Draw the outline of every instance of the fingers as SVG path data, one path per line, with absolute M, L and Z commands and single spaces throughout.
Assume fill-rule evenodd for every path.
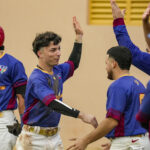
M 73 24 L 75 27 L 79 26 L 79 22 L 77 20 L 75 15 L 73 18 Z
M 150 2 L 148 5 L 148 8 L 150 8 Z
M 76 21 L 76 16 L 74 16 L 73 19 L 73 23 L 74 27 L 75 27 L 77 20 Z
M 147 21 L 150 15 L 150 2 L 149 4 L 144 13 L 143 14 L 143 18 L 142 16 L 143 20 Z
M 69 150 L 73 148 L 74 146 L 75 148 L 75 144 L 74 144 L 70 146 L 65 150 Z
M 103 144 L 100 146 L 104 147 L 108 146 L 108 142 L 107 144 Z
M 113 9 L 119 8 L 117 5 L 115 0 L 109 0 L 111 1 L 111 5 Z
M 76 35 L 83 35 L 83 32 L 78 21 L 77 20 L 75 16 L 73 18 L 73 25 Z
M 114 20 L 118 18 L 124 18 L 125 11 L 121 11 L 117 4 L 115 0 L 110 0 L 112 11 L 112 13 Z
M 126 11 L 126 9 L 123 9 L 122 12 L 123 15 L 125 15 Z
M 77 140 L 77 138 L 76 138 L 72 138 L 68 140 L 73 141 Z
M 111 145 L 111 143 L 108 143 L 100 145 L 103 147 L 103 150 L 109 150 Z

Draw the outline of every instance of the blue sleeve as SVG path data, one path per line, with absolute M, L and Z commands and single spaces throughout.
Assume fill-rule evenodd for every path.
M 11 73 L 11 77 L 14 88 L 24 85 L 28 84 L 27 83 L 27 78 L 24 67 L 22 63 L 18 61 L 19 62 L 16 62 L 13 66 Z
M 115 87 L 111 88 L 109 88 L 107 95 L 107 103 L 106 107 L 107 111 L 106 117 L 110 117 L 115 119 L 119 121 L 120 120 L 122 115 L 123 115 L 126 105 L 126 101 L 127 99 L 126 94 L 124 89 L 117 87 L 113 88 Z
M 32 89 L 31 89 L 35 98 L 39 100 L 47 106 L 51 103 L 50 102 L 54 100 L 55 99 L 56 99 L 54 91 L 49 87 L 48 82 L 46 79 L 45 77 L 45 79 L 41 77 L 40 79 L 38 78 L 39 79 L 34 79 L 34 81 L 32 81 Z
M 123 18 L 119 18 L 119 19 L 114 20 L 114 27 L 113 27 L 116 38 L 119 45 L 119 46 L 123 46 L 128 48 L 131 51 L 132 55 L 132 64 L 134 65 L 141 70 L 146 73 L 150 75 L 150 54 L 146 53 L 148 52 L 143 52 L 135 45 L 134 45 L 129 36 L 125 25 L 124 22 Z
M 57 66 L 60 68 L 60 69 L 62 73 L 62 78 L 63 82 L 67 80 L 67 79 L 73 75 L 74 71 L 74 65 L 72 61 L 68 61 L 64 63 Z
M 140 109 L 137 115 L 136 114 L 136 119 L 141 122 L 148 122 L 150 119 L 150 80 L 147 85 L 147 87 L 144 98 L 143 97 L 142 103 L 140 107 Z
M 144 113 L 150 116 L 150 80 L 147 85 L 147 87 L 144 98 L 143 97 L 142 103 L 140 107 L 140 110 Z

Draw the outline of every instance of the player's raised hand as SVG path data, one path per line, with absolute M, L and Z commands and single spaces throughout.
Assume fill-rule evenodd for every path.
M 114 20 L 120 18 L 124 18 L 125 13 L 125 9 L 121 11 L 121 10 L 116 3 L 116 1 L 114 0 L 110 0 L 112 11 L 112 13 Z
M 73 18 L 73 25 L 76 35 L 83 35 L 83 31 L 80 26 L 80 25 L 75 16 Z
M 80 112 L 79 116 L 78 117 L 84 122 L 90 124 L 95 128 L 98 126 L 98 123 L 96 119 L 93 115 L 87 114 Z
M 143 20 L 144 21 L 148 21 L 150 14 L 150 2 L 147 8 L 143 14 L 142 18 Z

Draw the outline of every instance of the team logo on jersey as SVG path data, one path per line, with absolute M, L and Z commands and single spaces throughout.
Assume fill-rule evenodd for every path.
M 61 74 L 57 74 L 57 76 L 60 80 L 61 78 Z
M 0 65 L 0 74 L 3 74 L 5 71 L 6 73 L 6 71 L 8 67 L 3 65 Z

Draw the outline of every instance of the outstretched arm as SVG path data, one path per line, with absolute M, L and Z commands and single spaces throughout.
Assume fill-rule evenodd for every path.
M 87 114 L 84 113 L 79 111 L 80 110 L 75 109 L 71 107 L 59 100 L 55 99 L 47 106 L 49 107 L 53 110 L 64 115 L 73 117 L 81 119 L 83 122 L 90 124 L 94 127 L 96 128 L 98 125 L 96 118 L 94 116 Z
M 76 35 L 76 37 L 73 49 L 71 54 L 68 60 L 73 62 L 74 64 L 74 68 L 77 69 L 79 65 L 81 56 L 82 48 L 82 42 L 83 32 L 78 21 L 77 21 L 76 17 L 73 17 L 73 25 Z
M 149 51 L 150 49 L 150 25 L 149 21 L 150 11 L 150 2 L 149 4 L 143 15 L 142 19 L 143 21 L 143 27 L 145 39 L 147 43 Z
M 114 19 L 113 26 L 114 31 L 117 41 L 119 45 L 119 46 L 123 46 L 128 48 L 131 51 L 132 55 L 132 64 L 134 65 L 141 70 L 146 73 L 150 75 L 150 54 L 149 54 L 146 52 L 142 52 L 131 40 L 127 31 L 124 21 L 124 17 L 125 11 L 123 10 L 122 12 L 120 9 L 117 5 L 115 0 L 110 0 L 112 9 L 112 14 Z

